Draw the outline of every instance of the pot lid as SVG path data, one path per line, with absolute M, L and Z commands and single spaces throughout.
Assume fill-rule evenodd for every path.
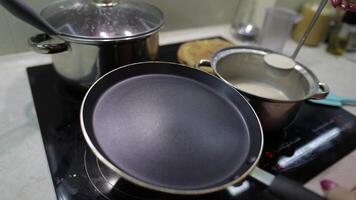
M 49 5 L 49 6 L 42 10 L 41 15 L 62 35 L 67 36 L 73 40 L 104 41 L 132 39 L 133 38 L 142 37 L 158 30 L 162 27 L 164 20 L 163 13 L 156 7 L 142 1 L 132 0 L 61 0 Z

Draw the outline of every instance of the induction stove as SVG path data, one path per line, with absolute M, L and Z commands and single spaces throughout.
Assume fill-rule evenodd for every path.
M 160 193 L 139 187 L 123 179 L 99 161 L 87 146 L 80 128 L 79 111 L 84 92 L 74 89 L 64 82 L 56 73 L 52 65 L 29 67 L 27 71 L 41 131 L 44 146 L 54 186 L 58 200 L 85 200 L 137 199 L 146 200 L 163 199 L 167 200 L 174 199 L 213 199 L 217 200 L 258 199 L 277 199 L 268 192 L 268 188 L 254 180 L 248 178 L 243 182 L 222 191 L 206 195 L 190 196 L 183 196 Z M 356 136 L 356 117 L 341 108 L 337 108 L 304 103 L 294 123 L 287 128 L 275 133 L 265 133 L 265 146 L 259 166 L 274 174 L 282 174 L 303 184 L 356 148 L 355 140 Z M 173 62 L 178 62 L 176 56 L 180 43 L 160 47 L 158 60 Z

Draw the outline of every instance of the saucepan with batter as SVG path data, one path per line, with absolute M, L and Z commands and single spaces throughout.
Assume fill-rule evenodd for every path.
M 231 47 L 220 50 L 212 57 L 211 61 L 207 60 L 200 61 L 199 66 L 211 66 L 214 70 L 217 76 L 234 87 L 244 95 L 250 102 L 260 119 L 263 127 L 266 132 L 276 132 L 288 126 L 296 116 L 301 104 L 308 99 L 322 99 L 326 97 L 329 92 L 329 88 L 325 83 L 321 83 L 312 71 L 301 64 L 295 61 L 283 60 L 283 56 L 273 58 L 275 62 L 279 63 L 279 68 L 269 65 L 267 57 L 274 53 L 270 50 L 254 47 Z

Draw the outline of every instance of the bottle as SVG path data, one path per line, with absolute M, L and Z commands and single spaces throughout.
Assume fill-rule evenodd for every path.
M 255 40 L 257 37 L 259 33 L 259 29 L 258 28 L 254 23 L 254 13 L 256 8 L 257 2 L 257 0 L 240 0 L 237 6 L 235 13 L 234 19 L 231 25 L 231 31 L 234 36 L 238 39 L 243 40 L 241 41 L 250 40 Z
M 351 29 L 352 28 L 350 24 L 345 23 L 345 15 L 342 20 L 343 21 L 337 22 L 337 23 L 335 27 L 330 36 L 328 46 L 326 51 L 332 54 L 342 56 L 346 51 L 348 43 L 350 37 Z
M 320 42 L 324 40 L 331 24 L 332 20 L 335 15 L 335 10 L 329 3 L 323 10 L 307 39 L 305 43 L 305 45 L 312 46 L 317 46 Z M 308 26 L 317 10 L 320 1 L 318 0 L 311 0 L 313 1 L 308 1 L 303 5 L 302 9 L 301 14 L 304 18 L 295 26 L 292 37 L 295 41 L 299 42 L 301 38 L 306 30 L 307 26 Z
M 354 12 L 347 12 L 344 17 L 344 23 L 348 24 L 349 26 L 350 31 L 347 46 L 347 51 L 350 52 L 356 52 L 356 13 Z

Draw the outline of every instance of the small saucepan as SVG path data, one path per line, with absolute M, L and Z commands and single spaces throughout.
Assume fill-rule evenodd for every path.
M 319 81 L 312 71 L 301 64 L 296 62 L 294 67 L 290 69 L 278 69 L 265 63 L 264 56 L 274 53 L 270 50 L 256 47 L 232 47 L 220 50 L 212 57 L 211 61 L 207 60 L 201 60 L 197 66 L 211 66 L 218 77 L 238 90 L 247 98 L 259 117 L 265 132 L 269 133 L 279 131 L 287 126 L 294 120 L 301 105 L 306 99 L 323 99 L 328 95 L 329 89 L 326 84 Z

